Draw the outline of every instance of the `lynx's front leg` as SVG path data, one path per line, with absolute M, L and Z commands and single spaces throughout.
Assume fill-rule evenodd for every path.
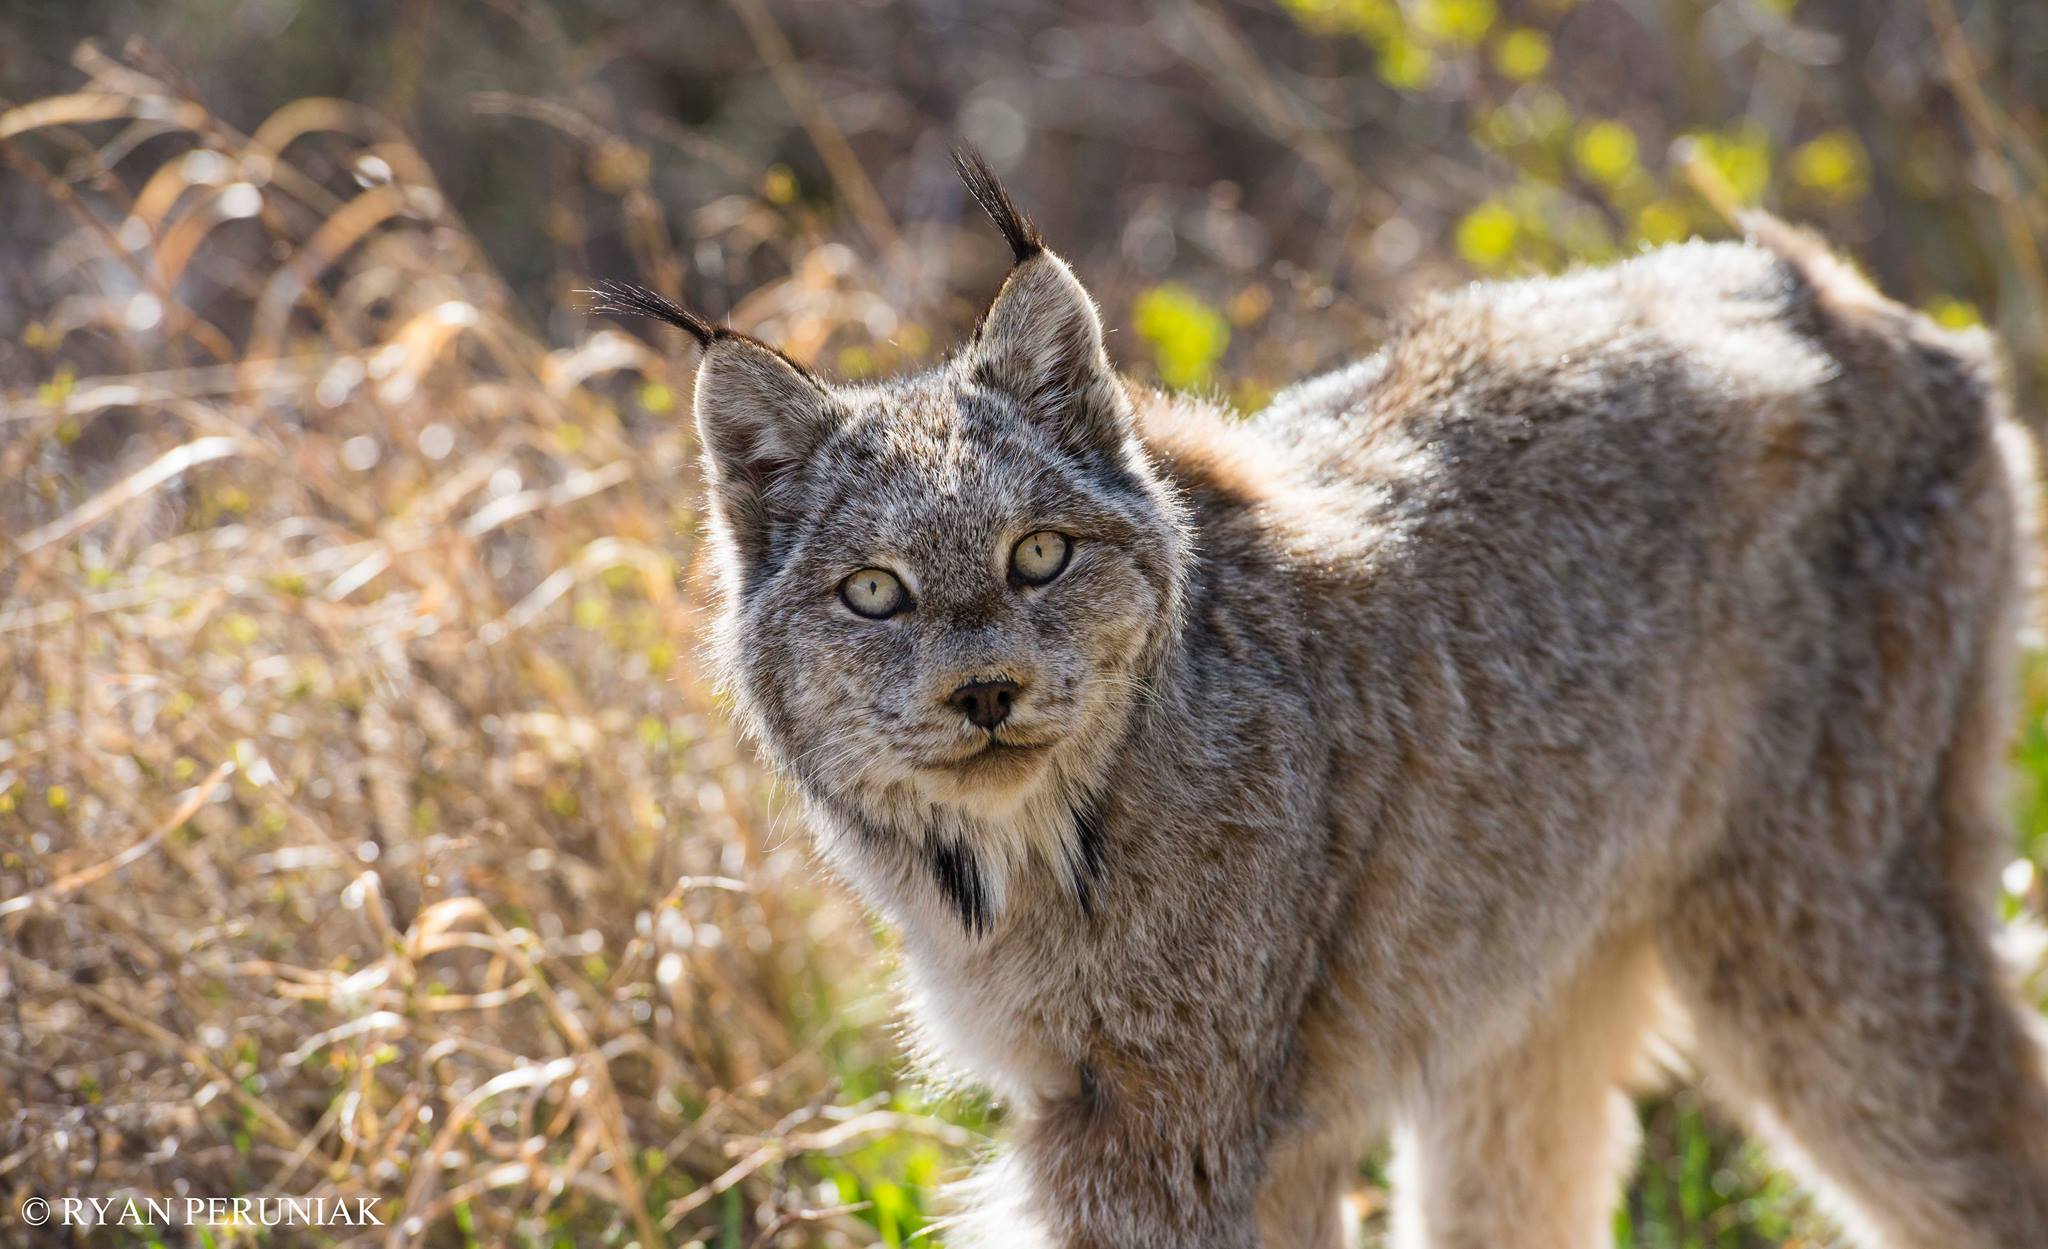
M 1018 914 L 1007 949 L 1019 960 L 983 985 L 1032 984 L 1028 1015 L 1061 1019 L 1067 1079 L 1023 1099 L 1011 1156 L 989 1186 L 992 1196 L 1022 1205 L 974 1243 L 1012 1247 L 1042 1243 L 1064 1249 L 1247 1249 L 1259 1243 L 1258 1204 L 1270 1150 L 1298 1121 L 1302 1096 L 1298 1030 L 1316 967 L 1314 935 L 1299 918 L 1313 909 L 1314 878 L 1282 851 L 1296 834 L 1292 828 L 1199 820 L 1170 810 L 1163 828 L 1133 821 L 1111 824 L 1100 898 L 1080 922 L 1055 908 Z
M 1260 1106 L 1267 1099 L 1257 1090 L 1227 1087 L 1177 1063 L 1149 1070 L 1127 1057 L 1084 1075 L 1083 1087 L 1074 1096 L 1037 1107 L 1016 1145 L 1035 1216 L 1050 1242 L 1065 1249 L 1131 1249 L 1170 1245 L 1198 1249 L 1247 1249 L 1256 1244 L 1254 1210 L 1264 1142 Z
M 1516 1045 L 1426 1096 L 1403 1142 L 1396 1175 L 1396 1245 L 1401 1249 L 1600 1249 L 1612 1244 L 1613 1209 L 1635 1144 L 1634 1116 L 1621 1090 L 1633 1077 L 1655 1008 L 1659 974 L 1647 940 L 1638 933 L 1600 951 L 1544 1009 Z
M 1005 1151 L 952 1194 L 962 1212 L 949 1222 L 942 1238 L 956 1249 L 1250 1249 L 1259 1243 L 1256 1209 L 1275 1097 L 1268 1079 L 1239 1080 L 1242 1056 L 1216 1052 L 1203 1062 L 1203 1046 L 1183 1040 L 1164 1052 L 1141 1053 L 1120 1049 L 1102 1063 L 1085 1065 L 1072 1092 L 1026 1101 Z

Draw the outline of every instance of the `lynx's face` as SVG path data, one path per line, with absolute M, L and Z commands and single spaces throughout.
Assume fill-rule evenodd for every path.
M 1176 629 L 1187 542 L 1180 501 L 1158 479 L 1131 429 L 1130 403 L 1106 362 L 1094 308 L 1063 262 L 1040 250 L 1019 262 L 973 341 L 955 360 L 928 374 L 871 387 L 833 387 L 762 345 L 730 334 L 712 337 L 697 382 L 697 414 L 712 491 L 713 533 L 724 596 L 716 646 L 746 723 L 779 766 L 845 836 L 834 856 L 860 876 L 862 847 L 906 846 L 970 929 L 990 922 L 1008 872 L 1034 856 L 1071 865 L 1091 852 L 1075 840 L 1164 642 Z
M 950 370 L 913 383 L 839 396 L 842 425 L 799 465 L 754 575 L 741 577 L 731 642 L 744 696 L 774 752 L 806 785 L 881 819 L 898 821 L 932 805 L 991 820 L 1011 813 L 1038 788 L 1092 784 L 1092 762 L 1121 725 L 1172 594 L 1173 521 L 1140 464 L 1114 454 L 1081 458 L 1036 428 L 1015 399 Z

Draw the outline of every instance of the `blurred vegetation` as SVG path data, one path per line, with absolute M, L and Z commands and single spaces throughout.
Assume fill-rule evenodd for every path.
M 807 861 L 797 820 L 731 734 L 696 659 L 702 618 L 688 351 L 669 332 L 596 322 L 574 292 L 600 276 L 643 280 L 842 375 L 875 375 L 931 361 L 971 325 L 1006 259 L 952 181 L 947 145 L 978 143 L 1103 301 L 1121 365 L 1250 411 L 1282 384 L 1368 352 L 1406 299 L 1470 277 L 1543 272 L 1725 228 L 1728 207 L 1758 202 L 1826 230 L 1900 298 L 2005 335 L 2027 413 L 2042 400 L 2048 7 L 1935 0 L 1169 0 L 1118 8 L 1073 0 L 633 3 L 628 0 L 23 0 L 0 42 L 0 1149 L 0 1244 L 52 1243 L 12 1220 L 28 1194 L 376 1196 L 406 1241 L 438 1245 L 899 1245 L 920 1232 L 995 1124 L 982 1100 L 917 1084 L 890 1031 L 889 942 Z M 1621 1245 L 1672 1249 L 1833 1243 L 1827 1222 L 1682 1075 L 1643 1105 L 1645 1157 L 1615 1225 Z M 2014 856 L 2003 901 L 2016 952 L 2035 966 L 2048 838 L 2048 665 L 2026 671 Z M 87 1243 L 328 1243 L 329 1235 L 170 1231 Z M 1366 1162 L 1353 1199 L 1371 1238 L 1384 1235 L 1384 1175 Z

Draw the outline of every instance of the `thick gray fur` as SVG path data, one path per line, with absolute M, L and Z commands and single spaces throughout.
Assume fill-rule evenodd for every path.
M 1012 1105 L 1011 1145 L 948 1242 L 1118 1247 L 1337 1246 L 1341 1195 L 1364 1148 L 1391 1132 L 1401 1145 L 1396 1238 L 1429 1249 L 1581 1249 L 1606 1244 L 1633 1123 L 1621 1094 L 1656 1031 L 1688 1045 L 1713 1092 L 1777 1143 L 1869 1247 L 2035 1249 L 2048 1245 L 2048 1097 L 2039 1049 L 1992 948 L 1991 886 L 2007 836 L 1998 785 L 2025 579 L 2031 478 L 1986 335 L 1949 332 L 1885 298 L 1805 235 L 1758 217 L 1745 243 L 1691 243 L 1557 278 L 1472 286 L 1427 302 L 1369 359 L 1289 390 L 1249 421 L 1125 385 L 1109 367 L 1094 306 L 1064 261 L 1032 240 L 969 347 L 932 372 L 862 387 L 816 380 L 750 339 L 711 334 L 696 388 L 722 594 L 716 646 L 745 725 L 804 797 L 825 858 L 902 932 L 908 1004 L 932 1064 L 993 1085 Z M 1014 544 L 1047 528 L 1072 537 L 1071 565 L 1042 588 L 1009 574 Z M 895 574 L 914 606 L 884 621 L 849 611 L 838 587 L 868 567 Z M 946 697 L 966 681 L 1016 683 L 1015 714 L 991 732 L 968 723 Z

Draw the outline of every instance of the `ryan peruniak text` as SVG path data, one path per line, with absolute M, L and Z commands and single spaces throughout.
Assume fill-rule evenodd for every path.
M 281 1197 L 90 1198 L 64 1197 L 55 1202 L 59 1220 L 65 1225 L 100 1226 L 181 1226 L 246 1225 L 275 1226 L 384 1226 L 372 1208 L 377 1198 Z

